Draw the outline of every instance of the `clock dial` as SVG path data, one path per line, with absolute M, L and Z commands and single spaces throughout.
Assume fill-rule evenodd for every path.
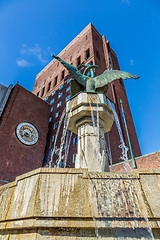
M 22 122 L 18 124 L 16 128 L 16 133 L 17 137 L 19 140 L 21 142 L 26 145 L 33 145 L 38 141 L 39 135 L 38 129 L 31 123 L 27 122 Z

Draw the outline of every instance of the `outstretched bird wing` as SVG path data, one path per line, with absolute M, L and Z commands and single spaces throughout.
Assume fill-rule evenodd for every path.
M 135 75 L 122 71 L 116 70 L 107 70 L 103 72 L 104 73 L 96 77 L 95 78 L 95 89 L 101 88 L 105 86 L 109 83 L 110 83 L 115 80 L 118 79 L 122 78 L 123 79 L 131 78 L 138 79 L 139 77 Z

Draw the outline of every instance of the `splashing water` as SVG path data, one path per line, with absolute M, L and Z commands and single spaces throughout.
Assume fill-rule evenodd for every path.
M 93 221 L 95 232 L 96 239 L 99 239 L 99 234 L 96 220 L 95 216 L 94 209 L 92 206 L 92 201 L 93 199 L 91 190 L 92 188 L 91 189 L 92 182 L 92 178 L 91 180 L 90 174 L 88 174 L 88 178 L 89 182 L 88 191 L 89 200 L 91 212 L 93 220 Z M 94 188 L 93 190 L 94 195 L 95 193 Z
M 115 118 L 114 118 L 117 128 L 120 138 L 120 140 L 121 144 L 119 146 L 122 150 L 122 156 L 120 158 L 124 161 L 125 165 L 124 166 L 127 172 L 132 171 L 132 169 L 129 164 L 128 160 L 127 151 L 128 153 L 128 148 L 129 147 L 125 146 L 125 143 L 123 138 L 122 131 L 118 117 L 115 107 L 113 103 L 109 101 L 109 104 L 114 114 Z
M 101 167 L 102 157 L 100 151 L 100 146 L 99 131 L 99 119 L 98 104 L 98 94 L 97 96 L 97 108 L 96 106 L 97 112 L 96 110 L 97 116 L 96 115 L 97 119 L 95 119 L 93 112 L 93 108 L 92 106 L 90 96 L 89 99 L 89 103 L 91 110 L 91 116 L 93 125 L 94 135 L 96 139 L 96 147 L 95 149 L 98 161 L 99 161 Z
M 64 155 L 62 158 L 62 153 L 65 142 L 67 131 L 70 118 L 72 109 L 71 103 L 70 105 L 70 110 L 68 111 L 67 112 L 65 116 L 64 124 L 63 128 L 63 132 L 62 134 L 60 148 L 58 161 L 56 163 L 57 168 L 59 168 L 61 163 L 64 158 Z
M 127 155 L 128 147 L 126 147 L 123 139 L 122 132 L 118 117 L 116 112 L 115 107 L 113 104 L 114 103 L 109 102 L 115 117 L 115 120 L 117 128 L 119 133 L 121 145 L 119 146 L 122 150 L 122 155 L 121 159 L 124 160 L 125 164 L 125 167 L 127 171 L 128 173 L 128 171 L 132 171 L 132 168 L 130 166 L 128 162 L 128 157 Z M 152 231 L 147 214 L 147 213 L 144 201 L 139 184 L 138 182 L 138 189 L 140 196 L 143 208 L 143 212 L 144 218 L 147 224 L 147 230 L 149 233 L 152 239 L 153 240 L 154 240 L 153 232 Z
M 111 150 L 110 145 L 109 132 L 107 132 L 107 143 L 105 139 L 105 142 L 107 151 L 109 160 L 111 167 L 112 170 L 112 162 L 113 164 L 112 159 Z
M 55 138 L 53 150 L 52 150 L 50 159 L 48 163 L 48 167 L 52 167 L 53 161 L 53 157 L 55 153 L 56 149 L 57 138 L 58 138 L 60 128 L 65 115 L 65 110 L 67 109 L 64 109 L 61 116 L 58 127 Z
M 141 200 L 143 208 L 143 212 L 144 218 L 147 224 L 147 230 L 150 235 L 152 239 L 152 240 L 156 240 L 155 239 L 153 235 L 152 228 L 151 228 L 147 214 L 147 212 L 143 197 L 141 191 L 140 184 L 138 181 L 137 185 Z
M 64 169 L 66 167 L 67 159 L 69 151 L 70 143 L 71 142 L 72 132 L 71 132 L 69 137 L 69 141 L 68 138 L 69 133 L 68 135 L 67 133 L 66 144 L 65 154 L 64 165 Z M 68 131 L 67 132 L 68 134 Z

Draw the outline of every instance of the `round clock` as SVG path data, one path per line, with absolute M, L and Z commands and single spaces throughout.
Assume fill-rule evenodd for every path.
M 38 129 L 31 123 L 27 122 L 22 122 L 18 124 L 16 128 L 16 133 L 17 137 L 19 140 L 21 142 L 26 145 L 33 145 L 38 141 L 39 135 Z

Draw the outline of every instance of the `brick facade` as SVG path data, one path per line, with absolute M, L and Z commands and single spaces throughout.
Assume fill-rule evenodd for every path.
M 86 64 L 91 63 L 98 65 L 99 67 L 94 74 L 98 75 L 102 74 L 105 70 L 111 68 L 120 70 L 117 58 L 116 53 L 111 49 L 109 41 L 106 41 L 105 36 L 102 37 L 94 27 L 91 23 L 66 47 L 57 55 L 67 62 L 71 63 L 77 67 L 83 72 L 83 68 L 82 63 Z M 54 59 L 37 75 L 33 90 L 34 94 L 45 100 L 52 105 L 53 109 L 50 115 L 52 118 L 50 122 L 48 137 L 48 145 L 47 143 L 44 165 L 47 163 L 47 158 L 49 151 L 51 145 L 52 149 L 54 144 L 53 136 L 55 136 L 57 129 L 54 129 L 54 124 L 60 120 L 60 117 L 65 106 L 66 97 L 70 95 L 70 91 L 67 91 L 69 84 L 68 82 L 71 77 L 68 72 L 61 63 Z M 126 120 L 128 127 L 129 134 L 134 157 L 140 156 L 141 152 L 138 141 L 132 117 L 122 78 L 111 83 L 106 95 L 115 103 L 115 107 L 119 118 L 125 143 L 128 147 L 128 142 L 126 133 L 121 113 L 120 100 L 122 100 L 125 112 Z M 120 141 L 117 129 L 115 123 L 114 124 L 110 133 L 110 143 L 111 147 L 112 159 L 113 163 L 121 162 L 121 150 L 119 147 Z M 76 146 L 73 146 L 73 138 L 76 136 L 73 134 L 71 142 L 67 166 L 70 167 L 74 167 L 73 156 L 76 152 Z M 60 129 L 59 137 L 57 143 L 57 145 L 59 148 L 60 140 L 63 128 Z M 61 100 L 61 106 L 57 107 L 57 103 Z M 131 157 L 129 151 L 128 154 L 129 158 Z M 57 156 L 53 157 L 56 161 Z M 58 95 L 62 92 L 62 96 Z M 64 86 L 61 88 L 62 84 Z M 54 102 L 51 100 L 54 99 Z M 58 114 L 58 110 L 59 112 L 59 117 Z
M 150 169 L 160 169 L 160 151 L 157 152 L 149 154 L 139 157 L 135 158 L 135 161 L 137 169 L 149 170 Z M 118 163 L 120 164 L 116 164 L 112 166 L 112 169 L 110 166 L 110 171 L 115 172 L 126 172 L 126 170 L 124 164 L 125 163 Z M 131 160 L 129 160 L 129 163 L 131 167 L 131 169 L 135 169 L 133 167 L 133 161 Z
M 0 184 L 5 183 L 5 181 L 14 181 L 15 177 L 19 175 L 40 167 L 42 167 L 44 155 L 44 151 L 46 143 L 46 138 L 48 129 L 48 125 L 50 109 L 50 105 L 40 99 L 33 94 L 17 84 L 12 90 L 8 100 L 1 118 L 0 119 Z M 23 121 L 27 121 L 32 123 L 38 128 L 39 132 L 39 139 L 37 143 L 32 146 L 28 146 L 23 144 L 18 139 L 15 132 L 16 126 Z

